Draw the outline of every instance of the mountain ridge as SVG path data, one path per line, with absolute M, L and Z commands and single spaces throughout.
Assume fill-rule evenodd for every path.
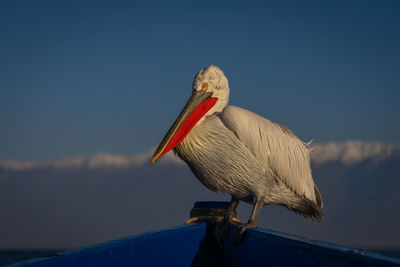
M 92 169 L 105 168 L 126 168 L 139 166 L 150 162 L 155 149 L 151 147 L 148 151 L 130 156 L 100 152 L 94 154 L 90 156 L 75 156 L 46 161 L 38 161 L 40 162 L 28 161 L 10 160 L 0 161 L 0 169 L 11 171 L 19 171 L 50 168 L 55 169 L 80 168 Z M 368 142 L 349 140 L 350 141 L 338 142 L 318 143 L 312 145 L 311 159 L 314 164 L 321 164 L 332 161 L 339 161 L 348 166 L 353 165 L 370 158 L 376 161 L 382 161 L 389 157 L 394 153 L 400 153 L 400 145 L 392 143 Z M 162 165 L 170 163 L 177 164 L 183 164 L 183 162 L 170 151 L 159 161 Z
M 143 232 L 181 224 L 188 218 L 190 210 L 195 201 L 218 200 L 229 201 L 229 195 L 211 192 L 198 181 L 187 166 L 172 154 L 167 154 L 153 165 L 150 160 L 152 150 L 135 157 L 109 157 L 105 154 L 100 156 L 83 157 L 71 162 L 65 161 L 50 162 L 30 165 L 14 165 L 19 168 L 11 168 L 3 162 L 0 168 L 0 211 L 2 215 L 0 223 L 0 248 L 49 248 L 72 247 L 94 244 L 108 240 Z M 262 209 L 259 220 L 259 226 L 316 239 L 362 248 L 400 249 L 400 233 L 397 228 L 400 223 L 400 176 L 400 150 L 389 146 L 381 151 L 373 149 L 376 145 L 364 146 L 352 153 L 349 161 L 343 161 L 346 151 L 346 144 L 340 144 L 340 149 L 336 148 L 331 153 L 335 155 L 312 161 L 312 169 L 315 182 L 323 197 L 325 218 L 321 223 L 312 223 L 280 206 L 269 206 Z M 247 220 L 252 207 L 242 202 L 238 209 L 239 218 L 243 221 Z M 313 157 L 323 152 L 325 148 L 314 148 Z M 353 143 L 347 147 L 360 146 Z

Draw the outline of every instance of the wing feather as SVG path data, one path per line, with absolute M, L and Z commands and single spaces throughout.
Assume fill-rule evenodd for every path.
M 298 139 L 289 129 L 247 110 L 234 106 L 227 106 L 220 115 L 220 117 L 225 126 L 232 131 L 241 142 L 250 150 L 261 165 L 265 168 L 269 168 L 290 188 L 298 194 L 306 197 L 315 202 L 321 202 L 320 197 L 318 198 L 311 172 L 310 163 L 310 151 L 307 144 Z

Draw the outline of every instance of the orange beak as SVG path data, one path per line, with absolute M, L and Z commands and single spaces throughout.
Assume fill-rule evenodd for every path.
M 152 163 L 153 163 L 162 156 L 169 151 L 177 146 L 187 135 L 201 118 L 216 104 L 217 98 L 211 97 L 213 93 L 202 91 L 194 91 L 184 108 L 177 119 L 171 127 L 161 142 L 152 158 Z

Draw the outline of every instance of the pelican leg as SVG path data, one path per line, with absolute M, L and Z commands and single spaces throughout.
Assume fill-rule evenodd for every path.
M 232 197 L 229 208 L 228 209 L 226 214 L 225 215 L 223 221 L 215 225 L 214 232 L 215 237 L 217 244 L 222 247 L 230 231 L 230 224 L 231 224 L 235 221 L 234 214 L 239 204 L 239 200 L 233 197 Z
M 232 197 L 231 200 L 230 205 L 228 209 L 226 215 L 225 213 L 224 220 L 222 220 L 226 223 L 233 224 L 234 214 L 239 204 L 239 200 Z
M 248 223 L 241 226 L 238 229 L 234 234 L 233 237 L 233 243 L 236 244 L 243 242 L 244 238 L 244 234 L 247 229 L 257 228 L 258 226 L 258 217 L 260 212 L 263 205 L 263 201 L 257 201 L 253 207 L 253 209 L 250 217 Z

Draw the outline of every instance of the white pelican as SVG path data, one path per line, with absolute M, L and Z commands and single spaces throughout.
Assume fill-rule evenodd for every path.
M 246 229 L 258 227 L 258 216 L 263 205 L 276 204 L 281 205 L 312 220 L 321 220 L 324 215 L 322 211 L 322 198 L 313 180 L 310 165 L 310 151 L 307 143 L 302 142 L 287 128 L 242 108 L 228 105 L 229 91 L 228 81 L 221 69 L 212 65 L 199 71 L 195 77 L 192 87 L 192 95 L 179 116 L 161 142 L 152 159 L 152 163 L 173 148 L 177 155 L 187 163 L 200 182 L 212 191 L 226 193 L 231 195 L 231 204 L 224 218 L 224 224 L 232 223 L 232 215 L 241 200 L 254 205 L 249 221 L 241 227 L 239 233 L 243 234 Z

